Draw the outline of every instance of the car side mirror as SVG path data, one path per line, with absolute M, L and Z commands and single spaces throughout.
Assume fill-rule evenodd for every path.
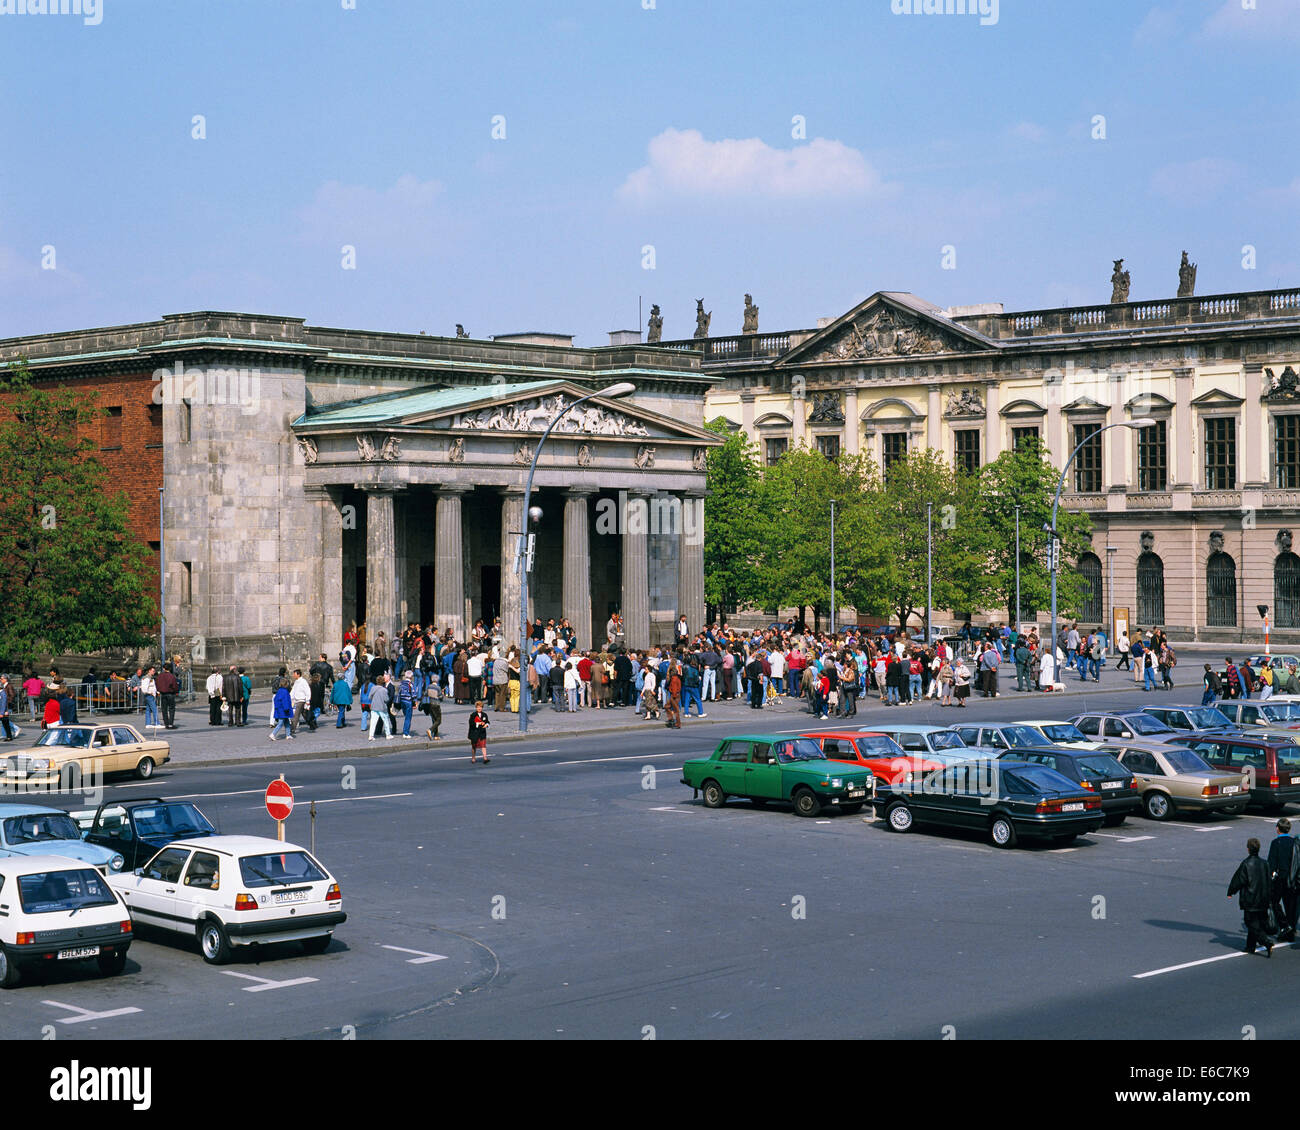
M 1121 733 L 1122 738 L 1130 739 L 1134 736 L 1130 731 L 1126 730 Z
M 138 877 L 143 876 L 144 870 L 143 868 L 135 868 L 132 874 Z

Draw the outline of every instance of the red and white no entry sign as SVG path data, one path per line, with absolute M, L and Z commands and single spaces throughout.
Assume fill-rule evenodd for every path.
M 265 805 L 270 816 L 277 821 L 287 820 L 293 809 L 294 801 L 292 789 L 286 781 L 279 779 L 271 782 L 266 791 L 265 798 Z

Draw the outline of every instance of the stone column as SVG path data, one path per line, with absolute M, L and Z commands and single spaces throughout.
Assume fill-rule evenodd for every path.
M 1127 428 L 1114 428 L 1107 434 L 1109 439 L 1109 467 L 1103 478 L 1103 487 L 1110 492 L 1122 494 L 1128 491 L 1130 484 L 1128 461 L 1129 453 L 1135 442 L 1134 437 L 1136 433 Z M 1127 372 L 1113 372 L 1109 374 L 1110 412 L 1105 422 L 1109 424 L 1124 422 Z
M 521 575 L 516 572 L 516 553 L 519 535 L 524 531 L 523 504 L 523 494 L 521 490 L 507 488 L 502 495 L 501 520 L 501 615 L 504 640 L 518 643 L 521 630 L 521 611 L 520 607 Z
M 1002 451 L 1003 447 L 1000 411 L 1000 387 L 995 381 L 985 385 L 985 409 L 984 448 L 981 454 L 981 466 L 995 461 Z
M 937 384 L 927 385 L 926 443 L 928 447 L 937 450 L 941 448 L 940 432 L 942 420 L 941 415 L 941 404 L 940 400 L 941 386 Z
M 806 424 L 808 412 L 808 400 L 806 395 L 793 397 L 791 405 L 792 413 L 792 434 L 791 449 L 793 450 L 799 447 L 806 437 Z
M 1175 389 L 1175 406 L 1171 432 L 1166 437 L 1168 450 L 1172 455 L 1171 479 L 1173 490 L 1192 490 L 1195 480 L 1194 461 L 1194 422 L 1191 402 L 1192 396 L 1194 370 L 1191 366 L 1173 369 Z
M 749 392 L 742 392 L 740 396 L 741 412 L 741 429 L 751 440 L 756 438 L 754 427 L 754 407 L 756 394 Z
M 562 616 L 568 619 L 576 634 L 579 649 L 586 650 L 592 646 L 592 596 L 590 575 L 591 565 L 589 522 L 589 501 L 591 492 L 578 488 L 572 488 L 566 493 L 564 511 L 562 595 Z
M 1269 484 L 1271 437 L 1264 434 L 1269 409 L 1262 402 L 1264 387 L 1263 366 L 1261 362 L 1245 362 L 1244 367 L 1245 389 L 1245 403 L 1243 407 L 1244 457 L 1241 461 L 1240 481 L 1243 489 L 1261 489 Z M 1243 577 L 1245 571 L 1239 561 L 1238 571 Z
M 859 418 L 858 393 L 857 388 L 848 388 L 845 392 L 845 404 L 844 409 L 846 428 L 846 449 L 848 454 L 855 456 L 859 454 L 861 449 L 862 425 Z
M 321 542 L 318 574 L 316 580 L 319 613 L 315 651 L 323 650 L 328 654 L 335 654 L 342 645 L 343 623 L 343 516 L 340 509 L 336 488 L 308 488 L 304 492 L 315 502 Z
M 396 631 L 400 635 L 396 549 L 395 492 L 391 489 L 366 487 L 366 640 L 373 641 L 382 630 L 390 641 Z
M 1071 447 L 1063 438 L 1063 410 L 1066 388 L 1063 377 L 1054 378 L 1050 376 L 1045 378 L 1044 394 L 1047 399 L 1047 410 L 1043 443 L 1047 450 L 1049 462 L 1059 468 L 1069 456 Z
M 449 627 L 458 641 L 466 638 L 465 613 L 464 546 L 462 523 L 462 505 L 463 489 L 441 488 L 436 495 L 435 535 L 435 629 L 441 633 Z
M 650 611 L 648 565 L 648 538 L 649 516 L 648 493 L 643 491 L 628 491 L 622 543 L 622 584 L 621 601 L 628 649 L 644 650 L 650 646 Z
M 682 497 L 682 530 L 679 554 L 679 611 L 686 616 L 689 631 L 693 634 L 703 629 L 706 613 L 704 583 L 703 539 L 704 533 L 704 493 L 700 491 L 686 491 Z

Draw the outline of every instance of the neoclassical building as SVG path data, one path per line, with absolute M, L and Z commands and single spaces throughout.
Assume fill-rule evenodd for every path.
M 705 391 L 719 379 L 702 371 L 698 355 L 655 350 L 613 334 L 608 348 L 575 348 L 564 335 L 526 334 L 483 340 L 322 328 L 296 318 L 199 311 L 132 325 L 0 340 L 0 364 L 25 359 L 37 380 L 94 388 L 106 414 L 92 440 L 116 483 L 129 492 L 133 527 L 165 561 L 168 651 L 186 649 L 203 661 L 297 659 L 339 649 L 344 627 L 353 620 L 391 635 L 413 620 L 463 635 L 476 620 L 500 617 L 513 634 L 519 624 L 520 588 L 515 551 L 524 532 L 535 535 L 529 615 L 570 619 L 583 646 L 602 641 L 610 612 L 623 613 L 629 645 L 646 646 L 668 637 L 677 614 L 702 622 L 705 453 L 718 439 L 703 428 Z M 636 387 L 625 399 L 595 398 L 564 418 L 543 448 L 531 498 L 541 517 L 525 531 L 522 495 L 533 451 L 548 423 L 579 398 L 624 381 Z
M 1300 523 L 1300 288 L 1013 312 L 995 304 L 944 310 L 907 293 L 879 292 L 846 313 L 814 328 L 760 334 L 746 311 L 752 333 L 659 343 L 665 353 L 700 354 L 703 372 L 719 379 L 707 394 L 706 417 L 724 416 L 754 440 L 761 459 L 771 462 L 802 443 L 829 454 L 866 452 L 883 468 L 919 446 L 938 449 L 957 465 L 974 469 L 1032 436 L 1042 441 L 1058 468 L 1098 426 L 1151 416 L 1157 425 L 1139 432 L 1118 427 L 1085 444 L 1071 470 L 1063 503 L 1093 517 L 1093 550 L 1076 563 L 1092 587 L 1081 616 L 1087 623 L 1106 624 L 1111 607 L 1126 609 L 1132 626 L 1161 625 L 1181 639 L 1257 640 L 1262 635 L 1258 605 L 1267 605 L 1278 638 L 1300 642 L 1300 561 L 1293 549 L 1293 532 Z

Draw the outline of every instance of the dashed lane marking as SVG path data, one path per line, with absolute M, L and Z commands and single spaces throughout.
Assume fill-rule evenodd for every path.
M 1143 979 L 1225 960 L 1249 956 L 1243 950 L 1198 960 L 1132 975 L 1134 979 Z M 1277 943 L 1274 948 L 1288 948 L 1295 943 Z
M 416 955 L 414 958 L 406 960 L 410 964 L 424 964 L 447 959 L 446 955 L 433 954 L 397 946 L 381 944 L 383 948 L 397 952 Z

